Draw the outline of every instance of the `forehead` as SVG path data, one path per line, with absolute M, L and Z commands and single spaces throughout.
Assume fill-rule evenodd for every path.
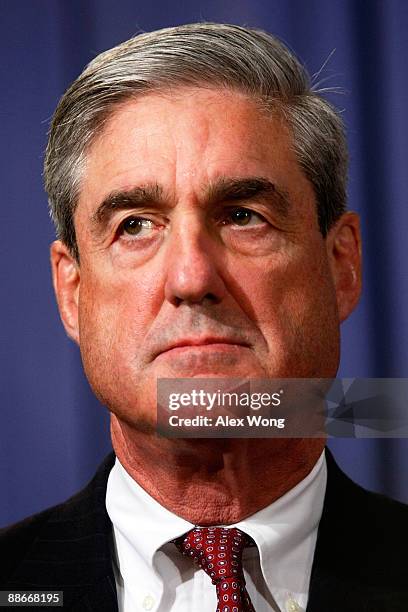
M 312 187 L 303 174 L 294 154 L 290 130 L 279 114 L 262 110 L 257 102 L 237 92 L 193 88 L 164 93 L 152 93 L 127 101 L 116 109 L 88 151 L 78 208 L 86 208 L 90 213 L 111 192 L 131 189 L 136 185 L 157 183 L 176 200 L 197 196 L 208 184 L 220 178 L 257 176 L 267 178 L 292 199 L 314 200 Z

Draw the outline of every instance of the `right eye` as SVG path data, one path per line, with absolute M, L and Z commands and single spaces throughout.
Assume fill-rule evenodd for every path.
M 129 217 L 122 222 L 120 226 L 120 233 L 125 234 L 129 236 L 141 238 L 147 236 L 151 233 L 155 226 L 154 222 L 147 218 L 133 216 Z

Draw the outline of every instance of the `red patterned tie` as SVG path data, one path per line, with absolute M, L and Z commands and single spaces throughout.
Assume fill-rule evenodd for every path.
M 253 541 L 244 533 L 237 528 L 203 527 L 197 527 L 175 541 L 175 544 L 182 553 L 192 558 L 211 578 L 213 583 L 216 587 L 218 601 L 217 612 L 255 612 L 246 589 L 242 565 L 242 554 L 244 547 L 254 545 Z

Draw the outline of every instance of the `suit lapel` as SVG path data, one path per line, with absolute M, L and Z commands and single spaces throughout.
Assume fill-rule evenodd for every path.
M 386 535 L 393 532 L 406 540 L 406 511 L 401 504 L 365 490 L 350 480 L 337 466 L 330 452 L 326 449 L 328 472 L 328 479 L 323 512 L 319 526 L 310 584 L 307 612 L 403 612 L 408 610 L 408 598 L 402 571 L 393 571 L 393 566 L 398 567 L 398 553 L 395 560 L 391 558 L 390 553 L 393 547 Z
M 339 470 L 327 450 L 328 480 L 323 512 L 319 527 L 310 585 L 307 612 L 408 612 L 408 590 L 406 586 L 406 565 L 405 552 L 408 548 L 406 506 L 363 490 Z M 115 459 L 113 452 L 104 462 L 91 482 L 85 489 L 63 504 L 47 511 L 33 519 L 33 539 L 24 558 L 15 569 L 3 589 L 58 590 L 64 592 L 64 609 L 73 612 L 117 612 L 118 606 L 112 563 L 112 527 L 105 506 L 107 480 Z
M 348 612 L 357 609 L 361 612 L 366 609 L 359 585 L 355 583 L 355 576 L 349 572 L 347 563 L 339 564 L 340 559 L 344 560 L 345 550 L 350 556 L 350 550 L 354 550 L 354 545 L 350 547 L 349 534 L 344 532 L 343 525 L 347 522 L 348 510 L 344 515 L 344 499 L 351 509 L 356 503 L 352 481 L 348 486 L 330 453 L 326 448 L 326 456 L 328 472 L 327 486 L 322 516 L 320 521 L 310 583 L 307 612 L 320 612 L 324 610 Z
M 85 489 L 63 504 L 52 509 L 36 535 L 28 553 L 10 579 L 10 586 L 23 584 L 32 590 L 59 590 L 64 592 L 64 609 L 73 611 L 92 610 L 96 612 L 113 612 L 117 610 L 117 601 L 115 583 L 112 566 L 111 548 L 112 528 L 105 506 L 107 480 L 115 459 L 113 453 L 106 458 L 93 479 Z
M 70 612 L 118 612 L 118 607 L 116 589 L 114 581 L 111 576 L 105 576 L 95 584 L 85 589 L 83 596 L 75 600 L 71 607 L 69 608 Z

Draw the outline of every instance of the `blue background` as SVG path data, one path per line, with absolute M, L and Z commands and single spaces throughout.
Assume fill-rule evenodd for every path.
M 335 50 L 321 76 L 328 79 L 322 86 L 340 86 L 346 93 L 330 97 L 343 112 L 347 127 L 351 159 L 349 190 L 350 207 L 361 213 L 364 243 L 364 296 L 356 312 L 343 327 L 343 350 L 340 374 L 346 377 L 407 377 L 408 295 L 407 255 L 408 221 L 407 193 L 408 105 L 407 59 L 408 55 L 408 3 L 404 0 L 371 1 L 323 0 L 247 0 L 150 2 L 94 0 L 4 0 L 0 2 L 1 86 L 1 134 L 0 165 L 2 198 L 1 207 L 1 333 L 0 526 L 62 500 L 85 483 L 110 447 L 107 412 L 95 401 L 82 372 L 78 349 L 67 339 L 61 325 L 54 300 L 49 269 L 49 245 L 54 236 L 41 177 L 47 127 L 58 100 L 70 82 L 95 55 L 138 32 L 195 21 L 214 20 L 261 27 L 279 36 L 304 60 L 311 73 L 317 72 L 331 53 Z M 408 445 L 406 440 L 337 440 L 330 443 L 341 466 L 363 485 L 408 502 Z

